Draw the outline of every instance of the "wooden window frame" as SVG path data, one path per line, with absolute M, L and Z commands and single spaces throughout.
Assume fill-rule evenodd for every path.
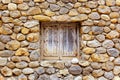
M 80 24 L 75 22 L 41 22 L 40 25 L 40 59 L 43 60 L 70 60 L 74 58 L 78 58 L 79 60 L 80 56 Z M 49 24 L 47 25 L 52 24 L 76 24 L 77 30 L 77 36 L 76 34 L 77 38 L 77 55 L 75 56 L 70 56 L 62 57 L 60 53 L 59 56 L 55 57 L 44 57 L 43 54 L 43 49 L 42 51 L 43 45 L 43 34 L 42 36 L 43 32 L 43 29 L 42 24 Z

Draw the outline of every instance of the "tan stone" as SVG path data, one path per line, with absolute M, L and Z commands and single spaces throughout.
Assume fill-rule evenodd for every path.
M 118 76 L 114 76 L 113 80 L 120 80 L 120 77 Z
M 2 21 L 6 23 L 11 22 L 13 22 L 13 18 L 9 17 L 2 17 Z
M 91 57 L 92 61 L 99 62 L 105 62 L 109 60 L 109 56 L 106 54 L 92 54 Z
M 16 56 L 20 56 L 23 55 L 28 56 L 29 54 L 28 50 L 25 48 L 19 48 L 15 53 Z
M 36 15 L 41 13 L 41 9 L 38 7 L 32 7 L 27 11 L 27 15 Z
M 19 3 L 17 4 L 23 3 L 23 0 L 12 0 L 13 3 Z
M 119 13 L 117 12 L 111 12 L 110 15 L 111 18 L 118 18 L 119 17 Z
M 5 79 L 1 74 L 0 76 L 0 80 L 5 80 Z
M 17 40 L 13 40 L 11 41 L 10 41 L 6 44 L 6 48 L 10 50 L 15 50 L 19 48 L 20 46 L 20 42 L 16 41 Z
M 73 17 L 71 17 L 70 20 L 72 22 L 76 22 L 80 21 L 80 18 L 77 16 Z
M 82 14 L 86 13 L 90 13 L 91 11 L 91 9 L 90 8 L 80 7 L 78 8 L 78 12 Z
M 94 36 L 92 35 L 87 34 L 83 34 L 82 37 L 83 40 L 88 40 L 86 41 L 90 40 L 93 40 L 94 38 Z
M 49 10 L 45 10 L 44 14 L 48 16 L 54 16 L 55 14 L 56 13 Z
M 1 73 L 5 76 L 12 76 L 12 70 L 7 67 L 3 67 L 1 70 Z
M 11 2 L 11 0 L 2 0 L 2 3 L 7 4 Z
M 64 67 L 64 62 L 60 61 L 58 61 L 54 63 L 54 67 L 60 69 L 64 69 L 65 65 Z
M 12 34 L 12 30 L 8 28 L 3 26 L 4 27 L 0 27 L 0 34 Z
M 24 34 L 28 34 L 29 33 L 29 29 L 24 27 L 24 28 L 21 29 L 21 33 Z
M 116 31 L 112 31 L 107 34 L 106 35 L 107 38 L 109 39 L 118 38 L 119 37 L 119 33 Z
M 100 13 L 109 14 L 111 11 L 110 7 L 102 5 L 98 7 L 98 12 Z
M 65 76 L 69 74 L 68 69 L 62 69 L 64 70 L 60 70 L 59 73 L 60 74 Z
M 116 5 L 119 6 L 120 6 L 120 0 L 116 0 Z
M 79 63 L 79 65 L 85 67 L 90 65 L 90 63 L 91 62 L 87 61 L 80 60 Z
M 30 32 L 34 32 L 32 33 L 39 32 L 40 31 L 38 26 L 32 28 L 30 28 Z
M 80 2 L 76 2 L 74 6 L 74 8 L 77 8 L 81 6 L 81 3 Z
M 68 15 L 71 16 L 77 16 L 78 14 L 77 10 L 75 9 L 73 9 L 69 11 Z
M 8 6 L 8 10 L 16 10 L 17 9 L 17 5 L 13 3 L 9 3 Z
M 85 54 L 93 54 L 95 52 L 95 48 L 94 48 L 87 47 L 82 50 Z
M 87 20 L 88 18 L 89 17 L 85 14 L 79 14 L 78 16 L 80 19 L 80 21 Z
M 37 42 L 39 39 L 39 33 L 31 33 L 27 35 L 27 40 L 30 42 Z
M 24 35 L 20 33 L 21 34 L 17 34 L 17 40 L 20 41 L 25 40 L 25 35 Z
M 111 23 L 115 23 L 114 24 L 118 22 L 118 20 L 114 18 L 115 19 L 111 19 Z
M 14 34 L 10 35 L 11 40 L 12 39 L 16 39 L 17 34 L 16 33 L 12 33 Z
M 80 2 L 87 2 L 89 0 L 77 0 Z
M 52 19 L 54 21 L 61 21 L 59 22 L 65 21 L 69 21 L 70 20 L 70 16 L 66 15 L 60 15 L 58 16 L 53 16 Z
M 34 2 L 44 2 L 46 0 L 34 0 Z
M 43 21 L 51 21 L 51 18 L 47 16 L 41 15 L 36 15 L 32 17 L 36 20 Z
M 109 6 L 114 6 L 115 4 L 115 0 L 106 0 L 106 5 Z
M 106 21 L 110 20 L 110 17 L 108 15 L 102 14 L 101 16 L 101 20 L 102 19 Z

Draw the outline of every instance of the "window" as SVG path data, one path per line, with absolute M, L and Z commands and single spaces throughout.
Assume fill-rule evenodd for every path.
M 70 59 L 74 57 L 77 57 L 79 52 L 79 31 L 78 24 L 76 23 L 52 23 L 44 22 L 42 23 L 41 24 L 41 58 L 44 59 L 61 59 L 59 60 L 64 59 Z

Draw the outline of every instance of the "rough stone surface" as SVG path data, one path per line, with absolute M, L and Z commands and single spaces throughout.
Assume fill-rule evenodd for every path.
M 7 67 L 3 67 L 1 70 L 1 73 L 5 76 L 12 76 L 12 70 Z
M 82 70 L 83 69 L 79 66 L 72 66 L 69 68 L 69 72 L 74 75 L 78 75 L 81 74 Z

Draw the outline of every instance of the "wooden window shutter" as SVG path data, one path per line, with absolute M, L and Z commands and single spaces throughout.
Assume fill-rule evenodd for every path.
M 42 23 L 41 25 L 42 35 L 41 46 L 41 50 L 42 58 L 45 59 L 66 59 L 70 57 L 76 57 L 79 52 L 78 53 L 79 42 L 78 44 L 77 30 L 78 32 L 77 28 L 77 24 L 73 23 L 62 23 L 64 24 L 60 23 Z

